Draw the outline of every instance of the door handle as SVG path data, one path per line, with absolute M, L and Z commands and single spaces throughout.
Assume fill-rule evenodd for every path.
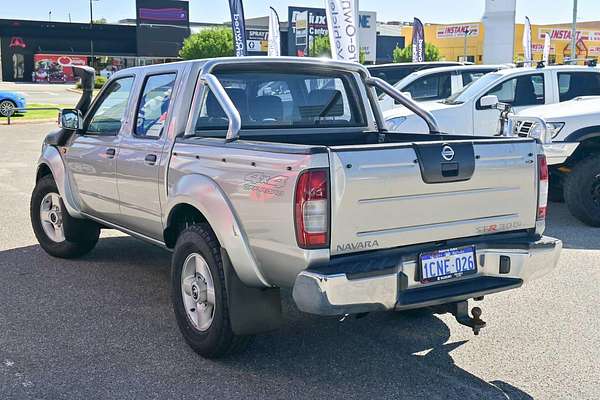
M 110 159 L 114 158 L 116 154 L 116 149 L 112 148 L 108 148 L 105 153 L 108 157 Z
M 150 165 L 154 165 L 155 164 L 157 160 L 157 156 L 154 154 L 147 154 L 145 158 L 145 163 Z

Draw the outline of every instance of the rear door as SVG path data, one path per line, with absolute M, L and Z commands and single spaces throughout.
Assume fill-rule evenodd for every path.
M 128 132 L 124 132 L 117 160 L 117 183 L 120 203 L 121 223 L 137 232 L 155 238 L 162 238 L 162 224 L 158 182 L 161 162 L 165 156 L 163 150 L 167 136 L 165 130 L 177 74 L 172 72 L 146 76 L 137 102 L 134 127 Z
M 455 238 L 477 236 L 485 233 L 527 229 L 535 226 L 537 197 L 535 160 L 536 146 L 535 141 L 493 141 L 431 142 L 412 144 L 335 147 L 331 149 L 331 255 L 425 243 Z

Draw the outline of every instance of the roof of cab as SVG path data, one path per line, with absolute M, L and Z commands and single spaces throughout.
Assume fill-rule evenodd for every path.
M 222 65 L 263 64 L 299 65 L 305 65 L 329 67 L 339 69 L 344 69 L 352 71 L 359 71 L 367 73 L 367 69 L 363 65 L 353 62 L 333 60 L 325 58 L 297 57 L 280 57 L 258 56 L 250 56 L 246 57 L 227 57 L 181 61 L 165 64 L 158 64 L 147 66 L 133 67 L 122 70 L 112 75 L 116 77 L 130 73 L 140 72 L 144 74 L 152 73 L 158 70 L 172 68 L 183 68 L 188 65 L 195 64 L 199 66 L 207 73 L 216 66 Z

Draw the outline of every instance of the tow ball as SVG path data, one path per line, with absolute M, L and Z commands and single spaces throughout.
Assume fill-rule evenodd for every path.
M 468 307 L 468 301 L 462 301 L 447 305 L 447 312 L 453 314 L 458 323 L 468 327 L 472 328 L 474 335 L 478 335 L 481 329 L 486 326 L 486 322 L 481 319 L 482 310 L 478 307 L 474 307 L 471 311 L 472 316 L 473 317 L 469 316 Z

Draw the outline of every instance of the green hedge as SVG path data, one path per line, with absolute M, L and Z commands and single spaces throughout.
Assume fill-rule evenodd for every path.
M 96 76 L 95 79 L 94 87 L 95 89 L 99 89 L 102 88 L 107 81 L 108 79 L 102 76 Z M 81 86 L 81 82 L 78 82 L 75 86 L 79 89 L 83 88 Z

